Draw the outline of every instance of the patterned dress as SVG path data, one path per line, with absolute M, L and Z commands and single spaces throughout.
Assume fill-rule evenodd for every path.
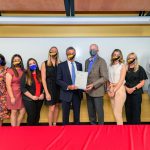
M 7 95 L 6 84 L 6 68 L 1 70 L 0 71 L 0 120 L 3 120 L 9 118 L 9 113 L 7 109 L 6 102 Z

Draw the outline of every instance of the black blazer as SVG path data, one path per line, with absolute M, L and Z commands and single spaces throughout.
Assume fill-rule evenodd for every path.
M 57 72 L 57 81 L 56 81 L 57 83 L 60 87 L 60 100 L 68 102 L 70 102 L 72 98 L 73 93 L 78 94 L 80 99 L 84 98 L 83 97 L 83 95 L 82 90 L 76 90 L 70 91 L 72 90 L 67 90 L 68 85 L 72 85 L 72 81 L 70 73 L 69 68 L 67 61 L 66 61 L 64 62 L 63 62 L 58 65 Z M 77 70 L 82 71 L 82 64 L 80 63 L 75 61 L 77 69 Z
M 21 90 L 23 98 L 23 100 L 33 100 L 31 99 L 24 94 L 24 93 L 28 91 L 29 92 L 33 95 L 35 95 L 36 89 L 35 82 L 33 77 L 31 78 L 32 82 L 32 84 L 30 85 L 26 84 L 26 72 L 22 75 L 21 80 Z M 41 95 L 43 91 L 43 86 L 41 82 Z

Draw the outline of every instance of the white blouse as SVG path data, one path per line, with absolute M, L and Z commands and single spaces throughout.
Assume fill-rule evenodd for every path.
M 124 64 L 123 63 L 119 64 L 120 63 L 113 65 L 111 65 L 107 68 L 109 68 L 109 82 L 114 83 L 118 83 L 120 79 L 121 74 L 121 70 Z

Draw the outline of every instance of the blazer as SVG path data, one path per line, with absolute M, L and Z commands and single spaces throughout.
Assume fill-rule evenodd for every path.
M 21 90 L 23 98 L 23 100 L 33 100 L 31 99 L 24 94 L 24 93 L 28 91 L 29 92 L 33 95 L 35 95 L 36 89 L 36 87 L 35 82 L 33 77 L 31 78 L 32 84 L 30 85 L 26 84 L 26 73 L 24 73 L 21 78 Z M 43 91 L 43 86 L 41 82 L 41 95 Z
M 83 96 L 82 90 L 76 90 L 70 91 L 72 90 L 67 90 L 68 85 L 72 85 L 72 81 L 71 76 L 69 69 L 68 62 L 66 61 L 64 62 L 63 62 L 58 65 L 57 72 L 57 79 L 56 83 L 60 86 L 60 100 L 64 101 L 69 102 L 72 100 L 72 97 L 74 93 L 78 95 L 79 95 L 79 99 L 81 100 Z M 82 71 L 82 64 L 78 62 L 75 61 L 75 62 L 77 69 L 77 70 Z
M 99 56 L 98 55 L 92 67 L 92 69 L 88 76 L 87 83 L 87 85 L 92 84 L 94 85 L 94 87 L 91 91 L 90 90 L 87 94 L 92 97 L 100 97 L 104 95 L 105 91 L 105 84 L 108 79 L 108 72 L 107 65 L 104 59 Z M 89 59 L 88 58 L 85 62 L 85 71 L 88 72 Z

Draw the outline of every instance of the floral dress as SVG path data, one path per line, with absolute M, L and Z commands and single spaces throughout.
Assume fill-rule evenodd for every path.
M 6 82 L 6 68 L 5 68 L 1 70 L 0 71 L 0 120 L 6 119 L 9 118 L 9 113 L 7 109 L 6 102 L 7 95 Z

